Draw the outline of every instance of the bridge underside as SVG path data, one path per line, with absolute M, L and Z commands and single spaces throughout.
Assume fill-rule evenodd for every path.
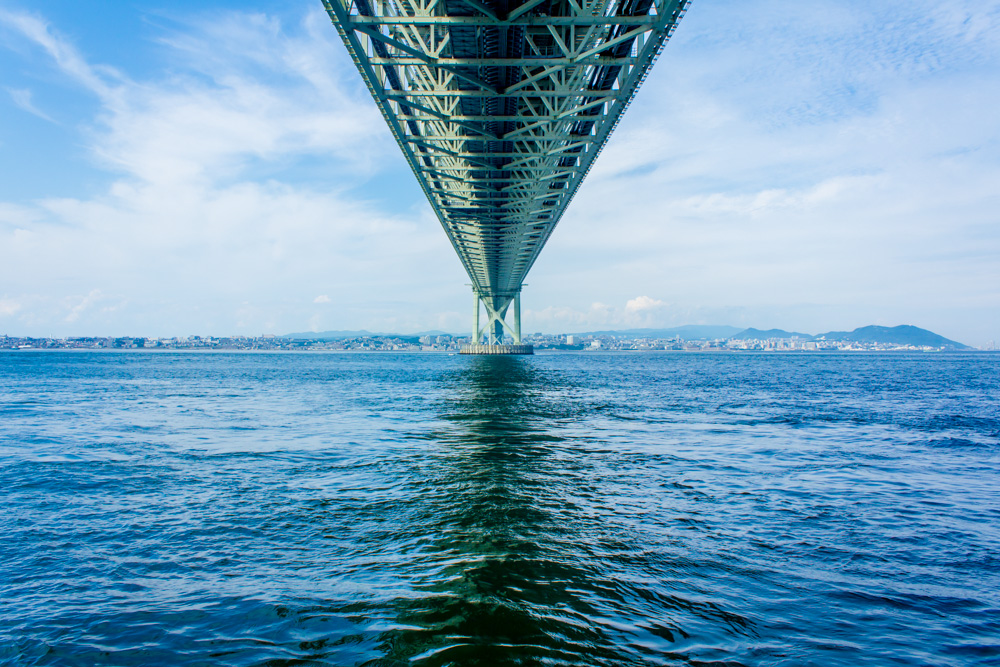
M 324 4 L 470 277 L 477 304 L 473 343 L 500 344 L 507 335 L 520 344 L 520 293 L 523 281 L 620 117 L 686 9 L 689 0 L 324 0 Z M 486 309 L 486 326 L 479 328 L 480 301 Z

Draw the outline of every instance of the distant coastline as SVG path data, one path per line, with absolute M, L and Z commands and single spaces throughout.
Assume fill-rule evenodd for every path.
M 688 325 L 667 329 L 635 329 L 596 331 L 567 334 L 532 334 L 524 336 L 524 342 L 534 345 L 536 350 L 615 351 L 791 351 L 811 352 L 826 351 L 868 352 L 909 351 L 933 352 L 997 350 L 992 342 L 981 348 L 974 348 L 919 327 L 904 325 L 895 327 L 867 326 L 849 332 L 835 331 L 814 335 L 774 329 L 764 330 L 716 325 Z M 123 336 L 47 338 L 0 336 L 0 350 L 63 349 L 93 350 L 256 351 L 374 351 L 388 352 L 455 351 L 468 342 L 470 337 L 434 331 L 410 335 L 361 331 L 330 331 L 324 332 L 253 336 L 157 338 Z

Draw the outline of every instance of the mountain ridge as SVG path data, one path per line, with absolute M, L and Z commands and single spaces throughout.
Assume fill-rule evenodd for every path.
M 860 327 L 850 332 L 834 331 L 816 335 L 812 340 L 820 340 L 867 343 L 883 343 L 903 345 L 938 347 L 948 347 L 960 350 L 972 348 L 964 344 L 944 337 L 928 330 L 911 325 L 901 325 L 893 327 L 888 327 L 876 325 L 869 325 L 864 327 Z

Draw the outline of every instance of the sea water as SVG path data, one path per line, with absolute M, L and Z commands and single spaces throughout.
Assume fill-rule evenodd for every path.
M 1000 665 L 1000 354 L 565 353 L 515 358 L 420 354 L 61 352 L 0 352 L 0 665 Z

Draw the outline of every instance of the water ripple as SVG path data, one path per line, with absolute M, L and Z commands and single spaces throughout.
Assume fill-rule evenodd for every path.
M 7 665 L 852 665 L 1000 665 L 1000 502 L 996 474 L 1000 445 L 1000 358 L 993 355 L 860 355 L 564 354 L 521 359 L 429 355 L 0 353 L 0 664 Z

